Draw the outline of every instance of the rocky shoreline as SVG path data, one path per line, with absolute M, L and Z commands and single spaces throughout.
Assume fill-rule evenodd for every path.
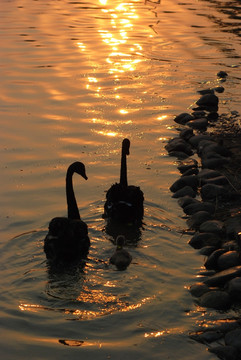
M 204 266 L 206 270 L 200 272 L 199 277 L 200 281 L 189 288 L 191 294 L 199 306 L 224 311 L 231 309 L 240 308 L 241 302 L 241 130 L 238 123 L 239 117 L 238 113 L 225 114 L 219 115 L 218 110 L 219 99 L 217 95 L 225 90 L 222 85 L 215 88 L 199 91 L 201 96 L 197 101 L 191 113 L 183 113 L 175 117 L 174 121 L 177 125 L 178 136 L 170 139 L 165 147 L 169 155 L 177 158 L 180 176 L 170 188 L 173 198 L 177 198 L 178 203 L 182 208 L 187 217 L 187 227 L 194 234 L 189 241 L 189 245 L 198 250 L 205 258 Z M 241 360 L 241 318 L 223 319 L 204 326 L 197 331 L 189 334 L 192 339 L 208 345 L 208 350 L 225 360 Z M 229 74 L 221 70 L 217 75 L 220 83 L 224 83 Z

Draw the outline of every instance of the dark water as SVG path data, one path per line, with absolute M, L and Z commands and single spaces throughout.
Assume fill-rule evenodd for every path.
M 0 351 L 3 359 L 80 359 L 121 359 L 124 355 L 129 359 L 213 359 L 204 346 L 193 342 L 187 335 L 204 319 L 223 318 L 223 314 L 197 307 L 187 290 L 202 266 L 204 260 L 187 245 L 189 237 L 181 232 L 187 225 L 175 199 L 171 198 L 169 187 L 178 177 L 176 158 L 168 157 L 164 148 L 166 140 L 177 133 L 172 121 L 175 115 L 188 109 L 198 98 L 197 90 L 220 85 L 216 72 L 223 70 L 229 73 L 224 93 L 220 95 L 220 112 L 241 111 L 240 90 L 241 19 L 239 2 L 215 1 L 192 1 L 188 2 L 164 1 L 159 3 L 138 1 L 127 2 L 102 0 L 92 1 L 1 1 L 0 25 L 1 37 L 0 57 L 1 167 L 1 233 L 0 244 L 1 250 Z M 55 271 L 48 267 L 43 250 L 43 243 L 49 220 L 55 216 L 64 216 L 66 212 L 64 185 L 65 172 L 69 164 L 77 160 L 85 162 L 88 178 L 87 183 L 74 177 L 75 189 L 82 219 L 88 223 L 91 246 L 88 260 L 84 269 L 71 268 Z M 143 229 L 138 233 L 128 232 L 129 249 L 134 261 L 125 272 L 119 272 L 107 262 L 114 250 L 112 233 L 107 233 L 102 216 L 105 192 L 119 177 L 120 149 L 123 136 L 131 139 L 131 151 L 128 161 L 129 182 L 140 186 L 145 195 L 145 215 Z

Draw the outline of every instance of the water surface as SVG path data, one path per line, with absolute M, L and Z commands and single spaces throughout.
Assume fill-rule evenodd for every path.
M 186 222 L 176 200 L 172 199 L 169 187 L 179 176 L 175 158 L 168 157 L 164 147 L 167 139 L 177 134 L 173 121 L 174 115 L 187 110 L 198 98 L 197 90 L 220 85 L 216 72 L 223 70 L 229 73 L 224 93 L 220 95 L 220 112 L 241 111 L 240 90 L 240 6 L 237 2 L 217 1 L 197 1 L 179 2 L 172 0 L 160 2 L 95 0 L 91 1 L 1 1 L 1 63 L 0 101 L 1 123 L 1 212 L 1 245 L 1 341 L 0 350 L 5 359 L 25 359 L 30 356 L 34 359 L 76 359 L 83 355 L 86 359 L 119 359 L 125 357 L 135 359 L 213 359 L 204 346 L 189 339 L 188 335 L 203 318 L 217 318 L 225 315 L 197 307 L 187 290 L 202 266 L 204 260 L 187 245 L 188 235 L 182 235 Z M 78 160 L 85 163 L 88 177 L 87 183 L 74 176 L 75 190 L 82 218 L 88 224 L 91 241 L 89 256 L 85 268 L 72 268 L 56 271 L 48 266 L 43 251 L 43 242 L 50 218 L 66 215 L 64 180 L 68 164 Z M 128 169 L 129 183 L 139 185 L 145 194 L 145 214 L 143 228 L 138 232 L 130 230 L 128 234 L 128 249 L 134 261 L 123 273 L 108 265 L 108 260 L 114 250 L 113 239 L 116 233 L 107 229 L 102 217 L 105 192 L 119 177 L 121 141 L 127 136 L 131 141 Z

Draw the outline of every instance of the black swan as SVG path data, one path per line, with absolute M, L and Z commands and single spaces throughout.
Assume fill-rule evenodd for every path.
M 79 162 L 73 162 L 68 168 L 66 176 L 66 195 L 67 201 L 68 217 L 56 217 L 51 220 L 49 224 L 49 230 L 44 241 L 44 251 L 46 254 L 47 259 L 54 261 L 67 262 L 86 257 L 89 249 L 90 243 L 87 224 L 81 220 L 73 188 L 73 174 L 76 173 L 82 176 L 86 181 L 87 179 L 84 163 Z
M 111 256 L 110 261 L 110 263 L 116 266 L 118 270 L 124 270 L 128 267 L 132 260 L 132 256 L 122 247 L 125 245 L 125 238 L 123 235 L 119 235 L 116 239 L 116 245 L 117 245 L 115 253 Z
M 139 186 L 128 185 L 127 178 L 127 165 L 126 156 L 129 155 L 130 142 L 129 139 L 124 139 L 122 143 L 121 167 L 120 174 L 120 183 L 116 183 L 112 185 L 106 194 L 106 201 L 104 207 L 104 212 L 103 217 L 118 222 L 130 224 L 141 224 L 144 212 L 143 204 L 144 200 L 144 195 Z

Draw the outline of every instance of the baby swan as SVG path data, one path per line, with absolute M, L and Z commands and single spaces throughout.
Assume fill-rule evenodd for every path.
M 117 245 L 115 253 L 111 256 L 110 261 L 110 263 L 116 266 L 118 270 L 124 270 L 128 267 L 132 260 L 132 256 L 124 249 L 123 248 L 126 239 L 125 238 L 123 235 L 119 235 L 116 240 L 116 245 Z
M 71 262 L 86 257 L 89 249 L 90 243 L 87 224 L 81 220 L 73 188 L 73 174 L 76 173 L 82 176 L 86 180 L 88 179 L 85 170 L 85 165 L 80 162 L 73 162 L 68 168 L 66 176 L 66 193 L 68 217 L 56 217 L 51 220 L 49 224 L 49 230 L 44 241 L 44 251 L 46 254 L 47 259 L 56 262 Z
M 121 163 L 120 174 L 120 182 L 112 185 L 106 194 L 106 201 L 104 207 L 104 213 L 103 217 L 111 221 L 115 221 L 119 223 L 132 224 L 140 224 L 142 220 L 144 212 L 144 205 L 143 207 L 144 197 L 143 193 L 140 188 L 140 187 L 132 185 L 128 185 L 127 174 L 127 157 L 129 154 L 130 140 L 126 138 L 122 143 Z

